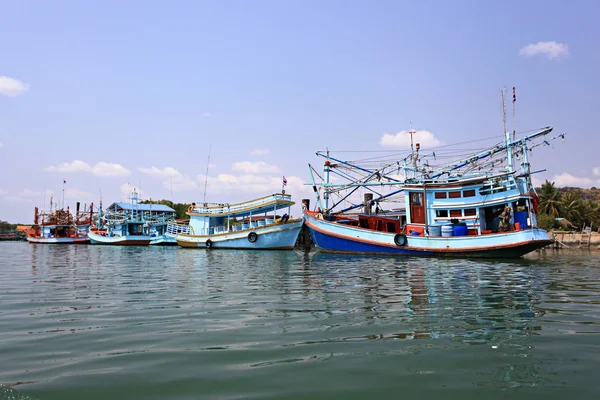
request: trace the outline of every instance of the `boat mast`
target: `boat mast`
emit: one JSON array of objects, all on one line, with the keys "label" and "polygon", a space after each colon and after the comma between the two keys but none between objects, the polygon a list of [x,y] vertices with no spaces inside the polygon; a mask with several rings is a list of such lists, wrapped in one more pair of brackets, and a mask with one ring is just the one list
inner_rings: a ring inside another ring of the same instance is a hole
[{"label": "boat mast", "polygon": [[203,203],[206,203],[206,198],[207,184],[208,172],[210,161],[211,145],[209,144],[208,160],[207,163],[205,177],[205,182],[203,199]]},{"label": "boat mast", "polygon": [[503,125],[504,139],[506,143],[507,161],[507,171],[513,171],[512,153],[512,149],[510,145],[511,142],[510,137],[510,132],[506,128],[506,116],[505,103],[504,89],[501,90],[502,105]]},{"label": "boat mast", "polygon": [[323,212],[328,212],[329,206],[328,208],[329,202],[329,193],[328,189],[330,182],[330,168],[331,164],[329,160],[329,151],[327,148],[327,158],[324,165],[325,186],[324,191],[323,197],[324,199],[324,208]]}]

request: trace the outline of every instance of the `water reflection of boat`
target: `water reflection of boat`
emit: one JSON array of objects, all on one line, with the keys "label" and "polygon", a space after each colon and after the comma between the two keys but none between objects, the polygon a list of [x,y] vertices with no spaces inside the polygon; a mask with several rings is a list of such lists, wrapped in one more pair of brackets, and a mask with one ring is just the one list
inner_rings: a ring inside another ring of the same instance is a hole
[{"label": "water reflection of boat", "polygon": [[[321,186],[317,196],[318,210],[304,209],[305,221],[316,247],[324,251],[337,252],[416,256],[519,257],[552,243],[547,232],[536,225],[537,198],[532,182],[528,154],[534,147],[547,144],[561,135],[551,138],[546,137],[553,129],[548,127],[521,139],[512,139],[508,131],[504,141],[488,149],[445,165],[435,166],[435,156],[421,154],[418,142],[407,157],[399,161],[389,159],[373,168],[373,159],[366,165],[334,158],[329,151],[316,153],[325,159],[323,183],[317,184],[313,175],[313,187]],[[380,203],[392,200],[404,203],[405,213],[401,217],[380,211]],[[358,188],[366,190],[365,201],[340,210],[335,208],[346,202]],[[329,177],[333,173],[349,182],[333,183]],[[516,156],[521,157],[520,171],[513,167]],[[347,213],[361,207],[364,213],[351,215]],[[404,169],[404,178],[397,176],[400,169]],[[332,205],[328,201],[335,197],[339,200]],[[392,192],[382,194],[385,187]],[[394,197],[403,194],[404,199]]]}]

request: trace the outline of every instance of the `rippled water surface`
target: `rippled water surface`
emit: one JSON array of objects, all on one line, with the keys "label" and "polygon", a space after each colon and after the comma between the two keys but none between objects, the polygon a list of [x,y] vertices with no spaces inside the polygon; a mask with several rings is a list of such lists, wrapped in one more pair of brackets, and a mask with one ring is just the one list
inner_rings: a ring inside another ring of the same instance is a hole
[{"label": "rippled water surface", "polygon": [[523,260],[487,261],[349,256],[289,251],[267,252],[186,250],[177,248],[44,245],[0,242],[0,399],[274,399],[423,398],[492,399],[497,398],[600,399],[600,254],[591,252],[536,253]]}]

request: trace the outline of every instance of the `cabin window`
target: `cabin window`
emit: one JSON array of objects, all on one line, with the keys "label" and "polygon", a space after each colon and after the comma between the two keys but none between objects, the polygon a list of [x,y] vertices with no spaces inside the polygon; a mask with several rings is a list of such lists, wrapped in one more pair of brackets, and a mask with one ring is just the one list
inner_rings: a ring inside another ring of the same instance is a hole
[{"label": "cabin window", "polygon": [[387,227],[387,232],[392,233],[396,232],[395,225],[396,224],[392,222],[388,222],[386,223]]},{"label": "cabin window", "polygon": [[450,210],[450,217],[461,217],[462,215],[462,210]]},{"label": "cabin window", "polygon": [[447,193],[445,192],[435,192],[435,198],[438,199],[442,199],[447,198]]},{"label": "cabin window", "polygon": [[368,220],[365,218],[360,218],[359,220],[359,224],[361,228],[368,228]]},{"label": "cabin window", "polygon": [[452,191],[454,192],[449,192],[449,198],[460,198],[461,196],[461,192],[459,191]]},{"label": "cabin window", "polygon": [[448,216],[448,210],[436,210],[436,216],[442,218],[447,218]]},{"label": "cabin window", "polygon": [[474,197],[475,195],[475,190],[465,190],[463,193],[463,197]]},{"label": "cabin window", "polygon": [[376,223],[376,230],[378,231],[382,231],[383,223],[381,220],[377,220]]},{"label": "cabin window", "polygon": [[472,208],[468,209],[464,209],[464,215],[467,216],[472,216],[476,215],[476,209]]},{"label": "cabin window", "polygon": [[422,194],[420,193],[411,193],[411,202],[413,206],[421,206],[422,204]]}]

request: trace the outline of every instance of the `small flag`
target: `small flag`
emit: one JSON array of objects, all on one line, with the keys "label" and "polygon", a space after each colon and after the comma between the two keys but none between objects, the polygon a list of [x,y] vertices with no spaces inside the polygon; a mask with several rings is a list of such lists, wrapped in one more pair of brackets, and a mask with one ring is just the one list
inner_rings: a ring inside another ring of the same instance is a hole
[{"label": "small flag", "polygon": [[283,176],[283,186],[286,186],[287,184],[287,178],[286,180],[285,176]]},{"label": "small flag", "polygon": [[66,184],[66,180],[63,180],[63,184]]},{"label": "small flag", "polygon": [[513,89],[513,103],[516,102],[516,91],[514,86]]}]

